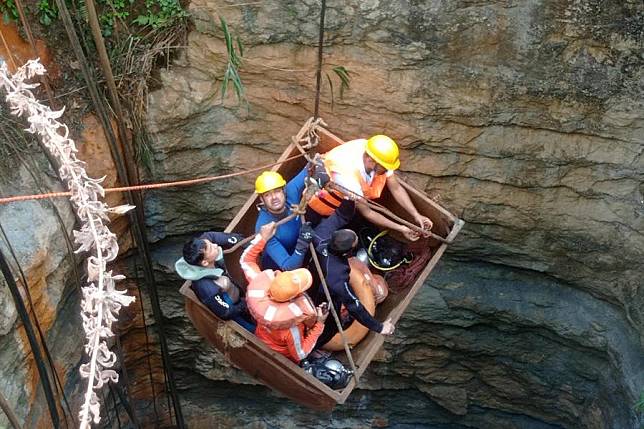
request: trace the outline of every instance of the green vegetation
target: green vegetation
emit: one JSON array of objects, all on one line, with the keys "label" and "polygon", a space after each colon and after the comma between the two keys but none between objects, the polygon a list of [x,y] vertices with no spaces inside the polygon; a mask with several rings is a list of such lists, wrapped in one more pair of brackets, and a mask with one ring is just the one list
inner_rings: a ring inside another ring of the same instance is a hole
[{"label": "green vegetation", "polygon": [[[137,25],[141,27],[149,27],[153,29],[168,27],[180,19],[187,17],[188,13],[182,8],[179,0],[131,0],[95,0],[103,37],[111,37],[118,25],[127,28],[132,25]],[[49,26],[58,18],[58,11],[54,0],[38,0],[35,6],[35,10],[27,10],[38,16],[39,22],[45,26]],[[15,0],[1,0],[0,5],[0,10],[6,22],[19,20],[19,15],[16,7]],[[79,0],[76,11],[83,21],[87,21],[87,7],[84,0]],[[69,1],[70,10],[76,9]],[[131,20],[130,16],[137,16]]]},{"label": "green vegetation", "polygon": [[38,14],[40,23],[48,27],[58,16],[58,10],[53,0],[39,0],[37,4]]},{"label": "green vegetation", "polygon": [[183,10],[178,0],[145,0],[146,14],[138,15],[136,19],[132,22],[141,26],[149,26],[156,29],[168,26],[178,19],[189,16],[187,12]]},{"label": "green vegetation", "polygon": [[[115,27],[117,23],[123,23],[126,27],[125,20],[130,16],[130,9],[133,3],[133,0],[99,0],[97,6],[101,8],[99,18],[99,22],[101,26],[101,31],[104,37],[108,37],[112,36]],[[81,5],[82,10],[86,10],[86,7],[83,1],[82,7]]]},{"label": "green vegetation", "polygon": [[6,0],[1,2],[0,3],[0,13],[2,13],[5,22],[16,21],[19,19],[18,11],[14,0]]},{"label": "green vegetation", "polygon": [[[350,80],[349,71],[343,66],[337,66],[332,69],[332,72],[337,76],[340,81],[339,96],[341,100],[344,95],[345,90],[349,89],[350,85]],[[331,106],[333,110],[335,101],[333,80],[327,71],[325,74],[330,88],[331,96]]]},{"label": "green vegetation", "polygon": [[244,87],[239,74],[239,68],[241,65],[241,59],[243,56],[243,45],[239,37],[235,37],[236,47],[226,21],[223,17],[220,17],[220,25],[225,38],[227,53],[227,63],[226,70],[223,77],[221,88],[221,97],[223,102],[226,95],[229,83],[232,83],[235,94],[239,102],[240,101],[245,100]]}]

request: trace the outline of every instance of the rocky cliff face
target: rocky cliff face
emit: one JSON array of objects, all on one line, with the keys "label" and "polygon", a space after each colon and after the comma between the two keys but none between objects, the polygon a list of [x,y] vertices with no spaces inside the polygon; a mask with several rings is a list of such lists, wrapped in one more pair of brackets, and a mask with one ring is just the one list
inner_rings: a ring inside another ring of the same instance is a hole
[{"label": "rocky cliff face", "polygon": [[[195,336],[179,305],[174,277],[168,281],[164,308],[180,333],[173,348],[183,377],[184,401],[193,422],[279,426],[290,420],[295,426],[318,427],[326,426],[531,427],[636,428],[638,419],[632,406],[644,385],[642,350],[643,167],[642,28],[644,9],[639,1],[448,2],[370,1],[328,2],[321,115],[335,132],[347,139],[385,132],[403,147],[401,174],[467,221],[467,226],[404,319],[350,402],[329,416],[314,415],[275,398],[237,374]],[[184,53],[169,72],[161,73],[162,87],[151,95],[149,121],[156,135],[154,179],[175,179],[231,172],[274,160],[313,110],[319,2],[271,1],[239,6],[226,1],[196,0],[189,5],[195,24]],[[187,189],[154,192],[146,199],[149,230],[169,268],[179,249],[166,244],[179,235],[224,226],[252,189],[253,176]],[[218,16],[223,16],[246,45],[242,73],[249,109],[228,96],[222,101],[220,88],[226,57]],[[343,65],[351,74],[350,88],[341,99],[337,91],[340,85],[331,68]],[[327,73],[335,88],[332,109]]]},{"label": "rocky cliff face", "polygon": [[[225,362],[224,358],[205,344],[190,325],[177,292],[180,282],[171,269],[184,239],[192,233],[224,227],[252,190],[253,175],[194,187],[149,191],[146,200],[148,235],[154,244],[157,278],[182,405],[189,427],[284,427],[575,428],[639,428],[643,417],[632,407],[644,389],[643,316],[644,192],[642,66],[644,7],[639,1],[555,0],[480,2],[477,1],[328,1],[321,112],[333,131],[347,139],[386,132],[402,146],[402,175],[466,221],[466,227],[440,263],[348,401],[328,414],[313,413],[278,397]],[[233,172],[274,161],[313,110],[319,1],[269,1],[244,3],[215,0],[193,0],[189,6],[194,24],[188,43],[169,71],[161,71],[159,89],[150,96],[149,125],[154,134],[154,170],[147,180],[164,181]],[[72,269],[51,206],[44,202],[0,208],[0,219],[33,288],[34,302],[70,398],[78,391],[77,370],[82,342],[75,286],[65,281]],[[46,407],[35,379],[36,371],[6,286],[0,287],[0,387],[29,427],[47,427]],[[146,341],[140,327],[125,330],[122,338],[133,380],[132,389],[140,419],[153,410],[143,404],[150,395],[147,371],[160,389],[159,361],[140,345]],[[217,16],[224,17],[246,46],[241,74],[246,90],[247,106],[219,92],[227,54]],[[35,192],[26,171],[14,168],[17,162],[3,166],[2,194]],[[87,159],[114,180],[105,146],[84,144]],[[336,66],[346,67],[351,77],[350,88],[340,97]],[[74,221],[70,209],[61,204],[62,223],[69,232]],[[125,325],[149,324],[131,311]]]}]

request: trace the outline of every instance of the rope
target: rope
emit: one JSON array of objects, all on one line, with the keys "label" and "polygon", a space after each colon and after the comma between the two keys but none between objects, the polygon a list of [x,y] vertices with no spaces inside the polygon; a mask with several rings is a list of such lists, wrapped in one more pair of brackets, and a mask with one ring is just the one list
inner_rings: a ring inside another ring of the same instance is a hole
[{"label": "rope", "polygon": [[306,150],[310,150],[314,147],[318,145],[319,140],[318,129],[328,125],[320,118],[311,117],[304,124],[296,135],[291,138],[292,142],[296,147],[305,157],[307,161],[311,161],[310,156],[306,154]]},{"label": "rope", "polygon": [[326,1],[322,0],[321,2],[320,23],[319,27],[318,50],[318,59],[316,77],[316,93],[315,102],[314,117],[316,120],[319,116],[319,104],[320,100],[321,80],[321,72],[323,57],[324,26],[326,7]]},{"label": "rope", "polygon": [[[238,172],[215,176],[210,176],[201,178],[170,182],[165,182],[130,186],[107,188],[104,189],[105,193],[132,191],[173,187],[186,186],[209,182],[239,176],[266,169],[279,164],[300,158],[304,154],[299,154],[285,159],[285,160],[263,165],[259,167]],[[16,196],[0,198],[0,204],[5,204],[13,202],[50,198],[71,196],[71,192],[67,191],[57,192],[39,194]]]},{"label": "rope", "polygon": [[[233,246],[223,251],[224,254],[229,254],[234,252],[243,246],[251,241],[257,234],[253,234],[241,240]],[[295,212],[282,219],[276,223],[276,228],[288,222],[294,218],[303,213]]]},{"label": "rope", "polygon": [[[297,216],[305,213],[308,202],[315,194],[318,189],[316,185],[307,183],[301,199],[298,205],[291,206],[292,213],[276,223],[276,228],[288,222]],[[253,239],[256,235],[256,233],[245,238],[230,248],[223,251],[224,254],[232,253]]]},{"label": "rope", "polygon": [[387,208],[356,193],[334,182],[329,182],[329,188],[333,189],[333,188],[345,194],[350,195],[354,199],[363,201],[372,209],[380,213],[389,217],[393,220],[402,224],[424,236],[432,238],[443,243],[450,244],[453,242],[445,238],[430,231],[424,229],[396,215]]}]

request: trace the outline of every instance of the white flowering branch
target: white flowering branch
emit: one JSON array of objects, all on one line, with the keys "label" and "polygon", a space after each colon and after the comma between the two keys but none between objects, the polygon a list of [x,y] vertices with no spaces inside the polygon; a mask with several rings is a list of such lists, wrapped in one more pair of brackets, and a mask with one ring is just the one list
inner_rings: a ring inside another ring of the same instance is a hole
[{"label": "white flowering branch", "polygon": [[86,337],[85,351],[91,359],[79,367],[81,376],[88,379],[88,385],[79,415],[80,428],[86,428],[93,422],[100,423],[100,406],[95,390],[101,388],[107,381],[118,382],[118,373],[113,368],[117,356],[109,349],[105,340],[113,336],[112,323],[117,320],[121,306],[127,306],[136,299],[115,288],[115,282],[126,278],[106,270],[107,263],[115,259],[118,253],[117,237],[106,226],[104,222],[109,222],[108,212],[124,213],[132,206],[121,206],[111,209],[98,198],[104,196],[104,190],[101,184],[104,178],[94,179],[87,176],[83,162],[76,157],[77,150],[73,140],[68,137],[69,131],[67,126],[57,121],[65,110],[55,111],[38,102],[30,90],[39,84],[24,82],[34,76],[44,74],[45,70],[38,60],[31,60],[11,75],[8,71],[6,63],[0,61],[0,89],[6,90],[6,100],[13,114],[17,116],[26,115],[30,126],[26,131],[40,136],[44,145],[60,163],[59,173],[72,194],[70,198],[81,224],[80,231],[74,231],[74,239],[79,246],[75,253],[86,251],[95,253],[87,258],[88,285],[82,288],[81,314]]}]

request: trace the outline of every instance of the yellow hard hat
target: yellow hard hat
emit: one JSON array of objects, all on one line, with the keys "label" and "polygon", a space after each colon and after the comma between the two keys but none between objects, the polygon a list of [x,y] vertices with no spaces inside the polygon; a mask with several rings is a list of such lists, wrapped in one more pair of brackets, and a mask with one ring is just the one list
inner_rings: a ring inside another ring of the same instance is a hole
[{"label": "yellow hard hat", "polygon": [[399,154],[399,149],[394,140],[384,135],[375,135],[367,140],[366,153],[379,164],[389,170],[394,170],[398,169],[400,165]]},{"label": "yellow hard hat", "polygon": [[269,191],[282,187],[286,185],[286,183],[282,176],[277,172],[273,171],[265,171],[260,174],[257,178],[255,182],[255,192],[258,194],[262,194]]},{"label": "yellow hard hat", "polygon": [[278,272],[272,281],[268,291],[271,299],[278,302],[285,302],[297,297],[299,295],[308,289],[312,284],[312,276],[309,270],[305,268],[301,268],[290,271]]}]

